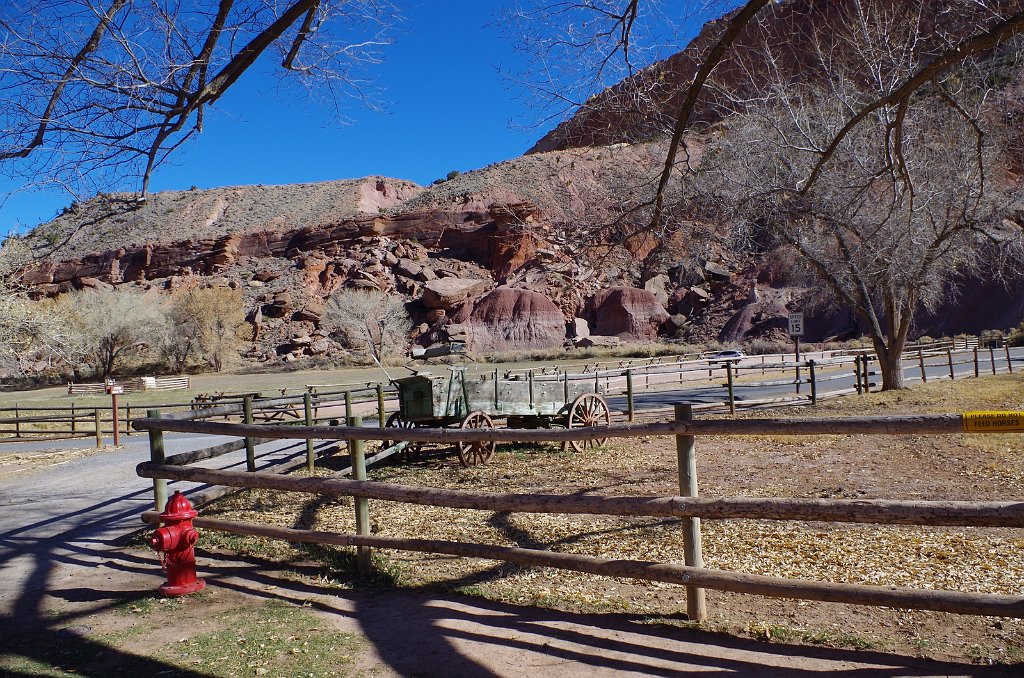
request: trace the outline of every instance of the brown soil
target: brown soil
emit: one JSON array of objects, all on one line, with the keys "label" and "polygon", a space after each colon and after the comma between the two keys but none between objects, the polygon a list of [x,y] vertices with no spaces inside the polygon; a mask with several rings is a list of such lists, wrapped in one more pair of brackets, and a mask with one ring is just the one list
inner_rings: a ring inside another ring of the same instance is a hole
[{"label": "brown soil", "polygon": [[[692,671],[727,670],[743,676],[792,675],[839,670],[867,675],[1015,675],[1024,659],[1024,621],[762,598],[708,590],[709,621],[698,625],[685,620],[685,592],[678,586],[498,564],[494,562],[382,551],[374,554],[379,575],[370,581],[354,576],[352,553],[204,532],[198,565],[208,591],[184,600],[155,603],[152,592],[162,579],[153,554],[137,548],[72,555],[53,565],[38,616],[0,629],[0,669],[23,675],[109,675],[117,671],[158,675],[229,675],[211,669],[180,671],[180,648],[221,625],[224,613],[282,600],[313,611],[327,629],[354,635],[356,652],[338,675],[427,676],[555,675],[563,676],[672,675]],[[986,436],[801,437],[763,436],[699,438],[698,471],[702,495],[1024,500],[1024,434]],[[764,521],[704,521],[704,556],[708,567],[810,579],[1022,594],[1024,541],[1016,530],[893,528],[816,523],[793,524]],[[673,440],[653,437],[618,443],[584,454],[563,453],[553,446],[504,447],[486,466],[463,470],[449,450],[429,450],[426,458],[372,471],[378,480],[464,489],[633,495],[675,494],[676,466]],[[520,545],[615,557],[681,562],[682,541],[677,521],[463,512],[371,502],[372,529],[381,534]],[[906,393],[852,397],[811,410],[751,413],[753,417],[956,411],[967,398],[978,409],[1020,409],[1023,378],[1014,376],[921,387]],[[207,516],[347,532],[353,529],[351,503],[247,491],[202,511]],[[22,601],[40,597],[22,591]]]},{"label": "brown soil", "polygon": [[[916,499],[1024,500],[1024,434],[1003,434],[988,436],[752,436],[699,439],[698,472],[702,495]],[[890,527],[760,521],[704,521],[704,556],[707,567],[769,575],[830,581],[1014,594],[1024,593],[1024,542],[1019,531],[1004,529]],[[745,637],[837,647],[878,649],[903,655],[982,663],[1024,662],[1023,621],[765,598],[708,591],[711,619],[699,628]],[[652,437],[611,443],[608,447],[581,455],[565,454],[550,446],[517,446],[500,451],[488,465],[464,470],[446,449],[415,463],[376,469],[371,478],[392,482],[488,491],[657,495],[676,494],[676,459],[673,439]],[[639,616],[656,625],[686,625],[684,591],[678,586],[427,555],[381,552],[377,564],[403,587],[456,592],[512,604],[525,604],[578,613],[613,613]],[[381,534],[524,546],[607,557],[682,561],[682,537],[677,520],[507,514],[378,503],[371,503],[372,530]],[[948,411],[961,409],[1020,409],[1022,378],[1014,377],[921,387],[911,393],[845,399],[799,415]],[[236,496],[206,514],[253,521],[253,507],[260,522],[345,532],[355,529],[349,501],[309,500],[268,492],[254,492]],[[285,559],[297,557],[289,547],[248,539],[214,540],[246,553]],[[796,416],[792,409],[746,416]],[[965,396],[974,404],[966,408],[954,404]]]}]

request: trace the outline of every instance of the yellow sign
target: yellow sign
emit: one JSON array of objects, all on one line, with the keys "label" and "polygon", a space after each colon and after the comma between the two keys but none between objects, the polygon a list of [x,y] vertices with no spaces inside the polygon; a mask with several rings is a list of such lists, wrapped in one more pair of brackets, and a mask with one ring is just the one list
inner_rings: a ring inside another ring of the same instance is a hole
[{"label": "yellow sign", "polygon": [[963,428],[964,432],[983,433],[1006,432],[1024,432],[1024,412],[1018,411],[973,411],[963,413]]}]

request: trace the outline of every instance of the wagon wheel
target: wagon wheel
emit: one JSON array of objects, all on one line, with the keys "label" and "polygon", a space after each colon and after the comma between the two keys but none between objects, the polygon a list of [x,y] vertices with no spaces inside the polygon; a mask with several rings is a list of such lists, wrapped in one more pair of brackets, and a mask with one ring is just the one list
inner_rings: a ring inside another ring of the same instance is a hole
[{"label": "wagon wheel", "polygon": [[[385,424],[385,428],[393,428],[410,429],[415,428],[414,422],[402,418],[401,413],[396,411],[389,416]],[[402,453],[405,460],[410,461],[420,456],[422,451],[422,443],[409,441]],[[398,441],[390,441],[384,440],[381,445],[382,450],[394,445]]]},{"label": "wagon wheel", "polygon": [[[592,427],[597,426],[608,426],[610,422],[610,410],[604,398],[596,393],[585,393],[576,398],[571,407],[568,418],[568,428]],[[577,441],[569,441],[568,445],[576,452],[580,452],[605,445],[608,438],[601,438]]]},{"label": "wagon wheel", "polygon": [[[463,466],[468,467],[486,463],[494,453],[496,446],[495,441],[479,441],[475,442],[459,442],[458,447],[458,456]],[[481,411],[475,411],[468,414],[460,425],[460,429],[495,429],[494,424],[490,417]]]}]

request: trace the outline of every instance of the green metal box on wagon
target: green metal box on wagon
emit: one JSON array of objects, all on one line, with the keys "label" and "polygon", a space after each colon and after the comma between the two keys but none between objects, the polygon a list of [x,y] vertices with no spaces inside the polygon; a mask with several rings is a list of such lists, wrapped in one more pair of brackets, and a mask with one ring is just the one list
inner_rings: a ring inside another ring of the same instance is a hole
[{"label": "green metal box on wagon", "polygon": [[419,421],[435,421],[439,419],[452,418],[462,419],[468,412],[464,404],[464,395],[455,378],[434,375],[424,372],[412,376],[396,379],[399,395],[399,406],[403,419],[414,422]]}]

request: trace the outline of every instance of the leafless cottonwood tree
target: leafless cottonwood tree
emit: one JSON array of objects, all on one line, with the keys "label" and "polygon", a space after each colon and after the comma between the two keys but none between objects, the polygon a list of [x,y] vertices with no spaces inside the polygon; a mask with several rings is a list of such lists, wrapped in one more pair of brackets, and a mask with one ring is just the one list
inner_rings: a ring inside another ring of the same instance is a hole
[{"label": "leafless cottonwood tree", "polygon": [[125,289],[108,288],[83,291],[62,296],[58,301],[62,311],[71,326],[78,354],[92,365],[102,379],[114,374],[127,360],[145,355],[165,332],[168,318],[164,309],[142,293]]},{"label": "leafless cottonwood tree", "polygon": [[61,369],[72,359],[76,343],[66,318],[61,315],[58,305],[47,302],[33,302],[26,296],[24,286],[20,283],[19,274],[31,255],[21,240],[7,240],[0,250],[0,377],[26,377],[53,369]]},{"label": "leafless cottonwood tree", "polygon": [[34,183],[56,183],[76,192],[117,187],[137,179],[140,195],[145,197],[153,171],[184,143],[202,130],[206,111],[262,59],[276,53],[279,73],[306,86],[311,95],[337,102],[346,96],[365,98],[367,84],[359,67],[377,61],[380,48],[389,42],[388,29],[396,15],[389,0],[295,0],[280,2],[257,0],[201,0],[194,2],[151,0],[13,0],[0,9],[0,169]]},{"label": "leafless cottonwood tree", "polygon": [[321,326],[339,336],[344,344],[358,353],[365,355],[381,366],[387,359],[400,353],[405,347],[411,326],[411,322],[402,298],[379,291],[342,289],[331,295],[326,305]]},{"label": "leafless cottonwood tree", "polygon": [[918,89],[914,98],[879,107],[849,129],[849,113],[885,97],[919,67],[917,53],[928,39],[931,18],[919,5],[916,13],[866,0],[851,0],[848,12],[807,33],[811,55],[799,71],[765,39],[751,57],[734,60],[745,76],[733,90],[719,86],[718,96],[734,104],[736,113],[724,121],[720,135],[711,144],[697,181],[706,201],[717,202],[738,233],[764,231],[799,254],[813,278],[825,284],[836,300],[856,314],[866,328],[881,363],[884,389],[902,388],[901,355],[915,312],[952,296],[951,284],[960,274],[977,273],[986,256],[995,252],[1020,256],[1021,227],[1008,220],[1006,189],[1018,181],[1007,169],[1006,136],[1000,132],[1008,104],[997,88],[1019,75],[1022,64],[1016,37],[978,58],[965,58]]},{"label": "leafless cottonwood tree", "polygon": [[[680,208],[669,200],[673,183],[683,174],[689,182],[695,173],[716,174],[719,205],[739,211],[750,224],[759,225],[800,254],[807,264],[867,325],[882,361],[885,389],[903,385],[898,358],[916,308],[935,299],[954,274],[967,269],[983,252],[1005,251],[1019,240],[1021,226],[1001,218],[997,189],[1016,178],[992,175],[993,158],[999,154],[997,92],[1007,60],[1019,74],[1015,37],[1024,29],[1024,4],[1000,0],[790,0],[781,3],[748,0],[717,23],[694,53],[688,85],[661,103],[675,114],[665,159],[639,228],[656,231],[672,227]],[[694,124],[716,117],[725,122],[704,138],[709,144],[702,171],[680,152]],[[645,3],[610,3],[640,13]],[[609,23],[622,26],[621,14]]]},{"label": "leafless cottonwood tree", "polygon": [[180,375],[194,360],[202,359],[215,371],[220,372],[239,357],[239,349],[243,346],[242,336],[247,330],[244,300],[240,291],[222,287],[213,287],[183,291],[174,295],[167,313],[166,333],[159,340],[161,353],[168,366]]}]

